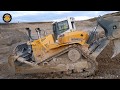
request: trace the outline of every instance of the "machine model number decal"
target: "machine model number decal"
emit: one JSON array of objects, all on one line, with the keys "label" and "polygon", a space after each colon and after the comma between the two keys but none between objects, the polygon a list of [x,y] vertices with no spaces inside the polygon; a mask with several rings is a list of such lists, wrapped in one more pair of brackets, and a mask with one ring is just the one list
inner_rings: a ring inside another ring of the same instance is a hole
[{"label": "machine model number decal", "polygon": [[75,41],[82,41],[82,39],[78,38],[73,38],[70,40]]}]

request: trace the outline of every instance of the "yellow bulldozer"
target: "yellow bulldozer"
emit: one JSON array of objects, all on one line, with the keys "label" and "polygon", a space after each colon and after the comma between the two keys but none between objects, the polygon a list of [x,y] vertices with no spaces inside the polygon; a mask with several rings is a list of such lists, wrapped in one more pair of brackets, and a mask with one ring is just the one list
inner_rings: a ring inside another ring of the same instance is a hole
[{"label": "yellow bulldozer", "polygon": [[[31,31],[30,28],[26,28],[27,32],[28,30],[29,41],[21,44],[17,45],[13,51],[13,53],[9,56],[8,61],[10,69],[10,71],[14,74],[18,74],[18,73],[22,74],[35,73],[58,73],[56,72],[68,74],[73,73],[78,73],[82,76],[84,77],[89,76],[95,74],[96,70],[98,70],[98,63],[96,60],[97,57],[109,43],[111,41],[115,42],[114,43],[113,51],[114,51],[112,58],[116,56],[116,55],[120,53],[120,47],[119,49],[120,43],[120,31],[118,22],[107,20],[106,20],[101,16],[97,18],[97,24],[95,28],[90,32],[80,30],[76,30],[75,23],[75,19],[72,17],[67,18],[67,19],[55,21],[52,25],[53,27],[53,34],[50,34],[43,37],[41,35],[41,31],[43,31],[39,28],[34,29],[37,31],[38,39],[33,39],[31,35]],[[98,25],[99,27],[100,25],[103,29],[105,34],[101,37],[98,36],[100,36],[98,31],[97,30]]]}]

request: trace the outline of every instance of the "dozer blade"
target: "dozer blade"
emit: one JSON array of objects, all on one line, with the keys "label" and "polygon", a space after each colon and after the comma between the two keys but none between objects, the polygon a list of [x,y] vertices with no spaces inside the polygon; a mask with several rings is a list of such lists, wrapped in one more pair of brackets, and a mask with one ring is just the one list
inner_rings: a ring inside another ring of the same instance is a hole
[{"label": "dozer blade", "polygon": [[113,21],[109,20],[105,20],[103,17],[99,17],[97,21],[99,25],[103,28],[105,32],[105,36],[109,39],[112,40],[113,39],[120,38],[120,24],[118,22],[111,20]]},{"label": "dozer blade", "polygon": [[94,49],[96,50],[93,50],[92,54],[91,52],[91,57],[94,59],[96,59],[98,55],[102,52],[105,47],[109,44],[110,40],[109,40],[106,38],[105,38],[101,40],[99,45],[96,45],[96,43],[93,44],[90,49],[96,47],[94,46],[98,46]]},{"label": "dozer blade", "polygon": [[120,53],[120,23],[112,20],[113,21],[107,20],[106,21],[103,17],[99,17],[98,20],[97,19],[99,25],[103,28],[105,32],[105,36],[106,36],[108,40],[113,41],[114,44],[113,49],[114,54],[113,55],[111,58],[113,58]]},{"label": "dozer blade", "polygon": [[113,50],[113,54],[111,58],[113,58],[119,54],[120,52],[120,39],[115,39],[117,40],[113,40],[113,45],[114,43]]}]

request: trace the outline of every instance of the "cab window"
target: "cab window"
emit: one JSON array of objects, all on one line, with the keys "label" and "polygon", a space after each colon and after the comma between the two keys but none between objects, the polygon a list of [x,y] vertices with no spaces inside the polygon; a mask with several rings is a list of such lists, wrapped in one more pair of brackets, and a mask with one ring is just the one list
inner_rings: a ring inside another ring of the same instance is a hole
[{"label": "cab window", "polygon": [[68,21],[66,20],[64,21],[58,22],[58,29],[60,32],[61,33],[62,33],[68,30],[69,28]]}]

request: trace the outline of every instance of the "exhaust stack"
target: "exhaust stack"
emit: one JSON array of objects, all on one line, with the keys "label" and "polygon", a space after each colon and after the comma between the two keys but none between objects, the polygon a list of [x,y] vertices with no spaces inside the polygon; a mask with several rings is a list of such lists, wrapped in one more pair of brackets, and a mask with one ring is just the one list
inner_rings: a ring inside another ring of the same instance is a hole
[{"label": "exhaust stack", "polygon": [[38,37],[39,38],[41,38],[41,32],[40,28],[36,28],[35,30],[36,30]]},{"label": "exhaust stack", "polygon": [[26,29],[28,33],[29,41],[32,41],[31,32],[30,28],[24,28]]}]

